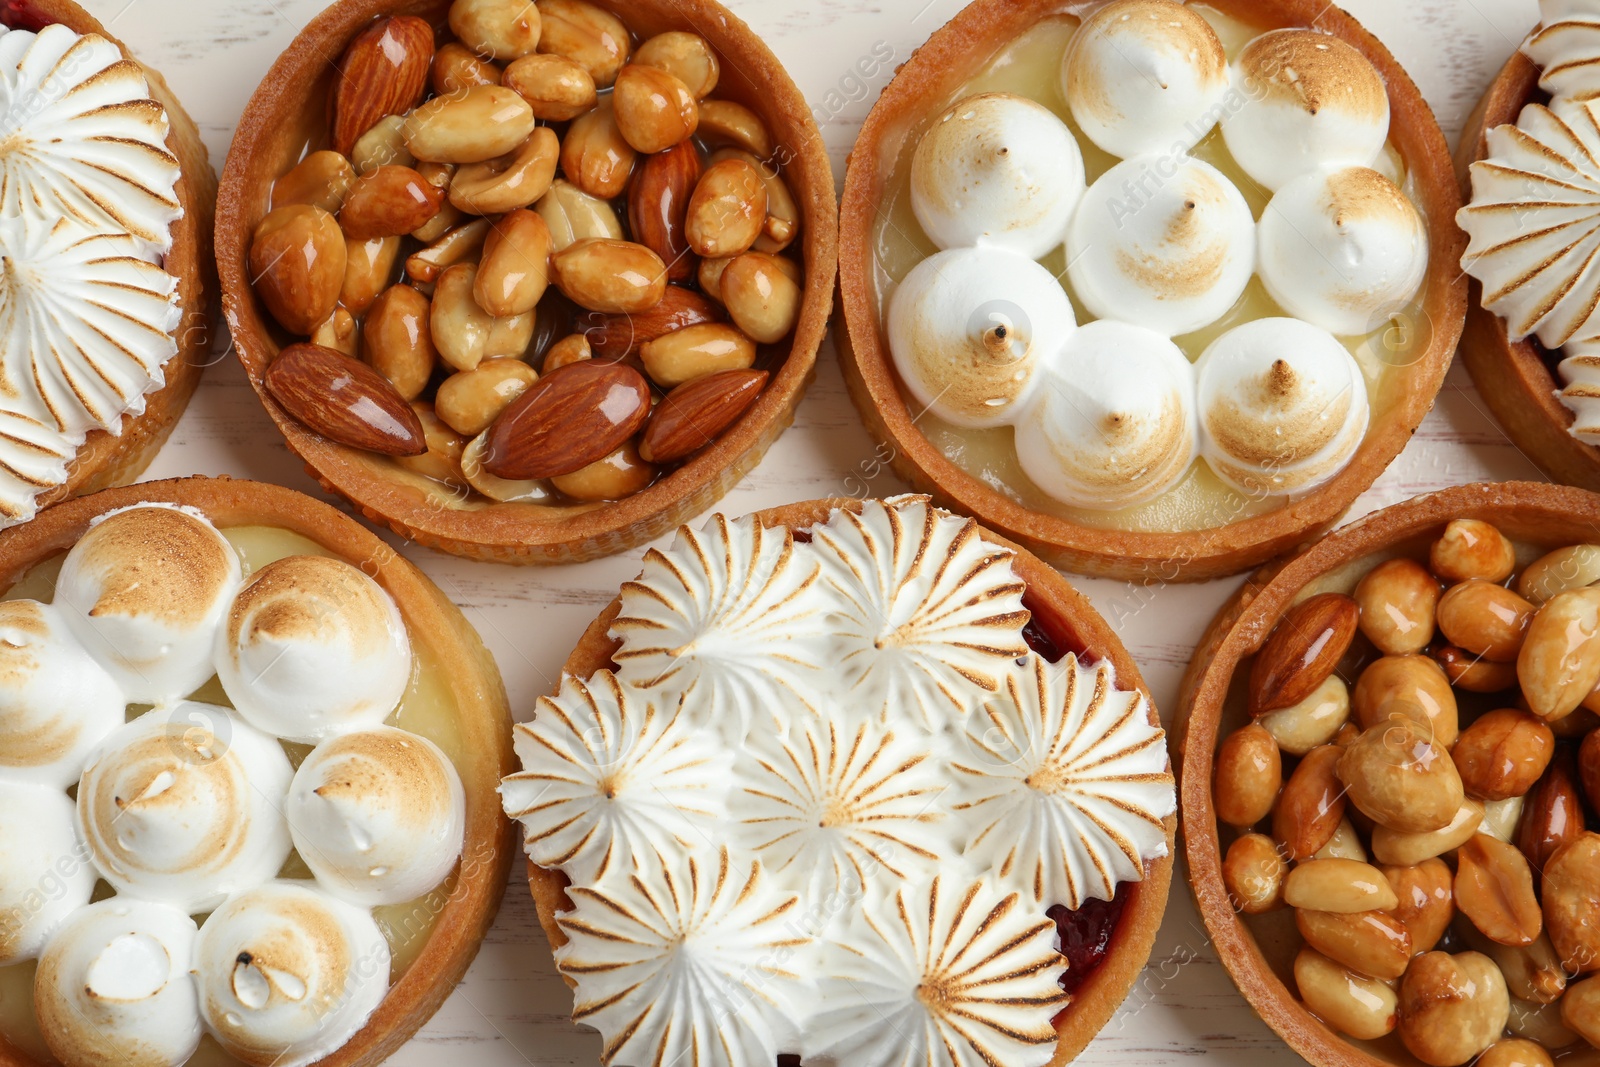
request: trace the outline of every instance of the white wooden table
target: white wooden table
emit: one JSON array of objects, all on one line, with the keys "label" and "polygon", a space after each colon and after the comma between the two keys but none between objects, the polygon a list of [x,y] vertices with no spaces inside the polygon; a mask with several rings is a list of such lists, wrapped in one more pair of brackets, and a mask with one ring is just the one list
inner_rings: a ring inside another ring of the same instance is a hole
[{"label": "white wooden table", "polygon": [[[420,1035],[390,1062],[403,1067],[511,1067],[597,1064],[598,1038],[569,1023],[571,996],[556,973],[525,887],[515,879],[495,927],[464,983]],[[325,0],[81,0],[145,61],[163,72],[201,128],[219,172],[239,113],[269,66]],[[964,4],[964,0],[723,0],[769,42],[819,113],[830,116],[823,130],[839,178],[860,124],[891,71]],[[1148,968],[1121,1012],[1081,1057],[1083,1063],[1166,1064],[1206,1055],[1230,1063],[1286,1063],[1295,1059],[1239,997],[1208,944],[1180,870],[1168,915]],[[562,569],[514,569],[469,563],[391,540],[462,607],[498,659],[519,718],[529,717],[535,698],[550,690],[575,638],[624,581],[637,575],[640,553]],[[1452,142],[1485,86],[1537,18],[1536,0],[1343,0],[1387,44],[1420,85]],[[870,469],[874,449],[844,391],[830,342],[794,426],[721,506],[731,514],[846,492],[846,479]],[[317,492],[260,407],[224,342],[197,396],[148,477],[218,474],[252,478]],[[1464,482],[1542,477],[1502,434],[1459,366],[1452,371],[1436,407],[1402,456],[1354,508],[1352,517],[1416,494]],[[1215,611],[1238,584],[1237,580],[1152,589],[1110,581],[1078,582],[1131,648],[1164,711],[1170,711],[1194,642]],[[856,73],[856,62],[888,45],[895,62],[865,83]],[[905,489],[887,471],[870,482],[877,496]]]}]

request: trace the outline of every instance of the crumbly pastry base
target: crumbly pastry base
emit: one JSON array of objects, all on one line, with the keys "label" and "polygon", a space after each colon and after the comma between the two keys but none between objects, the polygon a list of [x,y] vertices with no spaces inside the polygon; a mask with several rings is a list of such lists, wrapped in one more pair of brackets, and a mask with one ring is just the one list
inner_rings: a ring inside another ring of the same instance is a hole
[{"label": "crumbly pastry base", "polygon": [[[1545,361],[1535,338],[1511,342],[1504,319],[1482,307],[1482,283],[1472,280],[1461,357],[1482,398],[1514,444],[1548,476],[1564,483],[1600,492],[1600,449],[1579,440],[1569,432],[1575,416],[1557,397],[1562,385]],[[1470,165],[1488,156],[1487,131],[1516,121],[1525,104],[1549,99],[1538,87],[1540,68],[1519,51],[1514,53],[1485,93],[1465,127],[1457,151],[1457,165],[1463,190],[1470,192]]]},{"label": "crumbly pastry base", "polygon": [[815,372],[816,355],[832,311],[837,257],[836,191],[822,139],[804,98],[768,47],[740,20],[713,0],[596,0],[642,37],[670,29],[691,29],[707,38],[723,59],[719,95],[747,104],[765,119],[776,143],[790,152],[785,172],[804,211],[805,297],[792,348],[755,404],[737,423],[691,461],[633,497],[611,504],[553,508],[524,504],[498,504],[467,510],[453,506],[453,493],[443,484],[423,491],[378,458],[328,441],[291,419],[262,389],[262,374],[289,337],[272,323],[250,288],[246,259],[254,228],[267,211],[271,184],[299,159],[304,144],[324,137],[326,94],[333,75],[332,62],[367,21],[378,15],[413,14],[443,26],[449,0],[344,0],[313,20],[273,66],[242,116],[219,191],[217,246],[226,318],[252,384],[290,446],[324,488],[351,501],[365,517],[425,546],[476,560],[515,564],[550,564],[582,561],[621,552],[659,536],[707,509],[750,471],[789,424]]},{"label": "crumbly pastry base", "polygon": [[[456,887],[438,916],[428,943],[365,1025],[342,1049],[319,1062],[319,1067],[373,1067],[395,1053],[435,1013],[465,974],[497,913],[517,845],[496,790],[502,777],[517,769],[511,743],[509,705],[498,669],[475,630],[437,587],[375,535],[334,508],[292,490],[256,482],[195,477],[116,488],[60,504],[28,523],[0,533],[0,589],[9,588],[38,563],[71,548],[100,514],[141,503],[160,502],[197,507],[219,526],[266,525],[303,535],[371,575],[395,600],[415,641],[435,657],[460,711],[465,762],[457,765],[466,793],[466,838]],[[39,1067],[38,1062],[12,1051],[0,1039],[0,1067]]]},{"label": "crumbly pastry base", "polygon": [[[1058,1021],[1058,1037],[1052,1067],[1070,1062],[1104,1026],[1126,998],[1150,954],[1164,913],[1171,880],[1177,818],[1167,819],[1168,855],[1146,865],[1144,880],[1133,885],[1109,953],[1085,984],[1073,996],[1072,1004]],[[1119,687],[1134,687],[1145,694],[1152,723],[1159,724],[1157,712],[1136,664],[1103,618],[1061,575],[1025,549],[985,529],[984,540],[1017,550],[1015,569],[1027,587],[1024,597],[1036,623],[1061,649],[1113,664]],[[562,667],[564,672],[584,679],[609,666],[619,645],[608,633],[622,606],[618,597],[590,625]],[[566,896],[567,878],[561,873],[529,863],[526,867],[540,922],[553,949],[567,941],[556,922],[556,912],[571,909]],[[799,529],[824,523],[832,510],[851,507],[856,501],[836,499],[795,503],[757,513],[762,526]]]},{"label": "crumbly pastry base", "polygon": [[[165,365],[166,384],[158,391],[147,395],[144,413],[124,419],[120,436],[93,430],[69,466],[67,481],[37,498],[40,510],[65,499],[132,482],[143,473],[172,432],[192,396],[209,358],[212,324],[218,302],[218,286],[213,254],[213,225],[217,180],[197,127],[159,73],[141,64],[153,97],[164,105],[171,123],[167,143],[180,162],[182,177],[176,189],[185,213],[172,227],[173,247],[165,259],[164,268],[177,279],[183,317],[176,333],[178,351]],[[19,12],[27,18],[62,24],[81,34],[96,33],[117,44],[128,58],[136,60],[122,43],[73,0],[27,0]],[[11,13],[11,5],[0,5],[0,21]]]},{"label": "crumbly pastry base", "polygon": [[1414,175],[1427,216],[1430,256],[1424,309],[1432,337],[1393,387],[1399,399],[1374,422],[1363,445],[1347,468],[1326,486],[1278,510],[1212,530],[1177,534],[1136,533],[1093,528],[1029,510],[960,470],[915,427],[915,413],[895,375],[874,293],[873,222],[893,167],[917,121],[940,111],[997,51],[1041,18],[1070,8],[1059,0],[977,0],[937,33],[902,67],[869,115],[853,153],[841,210],[840,284],[843,313],[835,329],[846,385],[871,434],[893,451],[890,463],[899,475],[949,509],[971,515],[1055,564],[1083,574],[1132,580],[1197,581],[1239,573],[1328,530],[1401,451],[1435,400],[1458,340],[1466,310],[1466,285],[1458,264],[1466,240],[1453,221],[1462,201],[1442,131],[1412,80],[1384,46],[1347,13],[1317,0],[1207,0],[1217,9],[1260,29],[1310,26],[1333,33],[1362,51],[1388,83],[1392,115],[1390,137]]},{"label": "crumbly pastry base", "polygon": [[1470,484],[1415,498],[1351,523],[1294,556],[1262,567],[1221,610],[1201,639],[1183,681],[1174,732],[1183,843],[1190,883],[1208,933],[1236,985],[1260,1016],[1303,1058],[1316,1067],[1392,1067],[1396,1060],[1382,1058],[1344,1039],[1313,1016],[1273,971],[1249,927],[1233,907],[1221,875],[1223,855],[1212,793],[1212,768],[1230,688],[1241,662],[1258,651],[1275,625],[1312,582],[1368,559],[1373,565],[1402,547],[1425,547],[1452,519],[1470,517],[1487,521],[1518,542],[1553,548],[1592,540],[1600,497],[1578,489],[1531,482]]}]

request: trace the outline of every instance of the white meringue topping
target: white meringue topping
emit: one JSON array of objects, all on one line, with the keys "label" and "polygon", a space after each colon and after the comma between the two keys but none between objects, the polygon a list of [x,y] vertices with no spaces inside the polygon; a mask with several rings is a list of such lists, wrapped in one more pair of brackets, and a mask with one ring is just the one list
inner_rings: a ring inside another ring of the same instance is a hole
[{"label": "white meringue topping", "polygon": [[0,779],[0,966],[35,958],[42,952],[51,933],[76,910],[89,902],[97,878],[74,825],[72,801],[57,789]]},{"label": "white meringue topping", "polygon": [[1557,99],[1551,107],[1532,103],[1522,110],[1517,123],[1488,130],[1486,158],[1471,165],[1473,200],[1456,215],[1470,239],[1461,267],[1483,284],[1483,307],[1502,317],[1513,342],[1535,334],[1547,348],[1558,349],[1570,341],[1600,337],[1600,100],[1579,103]]},{"label": "white meringue topping", "polygon": [[1592,99],[1600,95],[1600,5],[1588,0],[1541,0],[1541,25],[1522,45],[1520,50],[1541,68],[1539,87],[1552,96],[1578,100]]},{"label": "white meringue topping", "polygon": [[34,1002],[42,1033],[56,1058],[67,1064],[119,1064],[128,1067],[179,1067],[197,1051],[202,1031],[196,986],[190,973],[198,928],[189,916],[166,905],[115,897],[76,912],[51,939],[35,977]]},{"label": "white meringue topping", "polygon": [[291,841],[283,811],[293,771],[278,741],[257,731],[226,708],[184,702],[170,709],[154,709],[109,735],[89,760],[77,794],[78,824],[99,873],[122,894],[168,903],[191,915],[215,908],[228,895],[274,877],[290,853]]},{"label": "white meringue topping", "polygon": [[1412,301],[1424,281],[1429,259],[1427,235],[1421,215],[1399,187],[1374,169],[1353,167],[1310,172],[1285,184],[1274,196],[1259,221],[1259,264],[1261,278],[1271,296],[1290,314],[1338,335],[1365,335],[1377,330]]},{"label": "white meringue topping", "polygon": [[1115,0],[1083,20],[1062,58],[1061,89],[1081,130],[1099,147],[1120,159],[1163,150],[1189,150],[1206,136],[1221,116],[1220,105],[1231,84],[1225,48],[1208,22],[1193,10],[1173,0]]},{"label": "white meringue topping", "polygon": [[238,554],[204,516],[192,510],[160,505],[141,505],[110,513],[97,521],[68,553],[58,579],[55,602],[82,645],[116,680],[129,703],[167,703],[192,693],[214,675],[212,652],[216,636],[242,575]]},{"label": "white meringue topping", "polygon": [[923,136],[912,159],[911,200],[914,213],[928,236],[942,249],[992,244],[1035,260],[1061,244],[1072,214],[1085,188],[1084,165],[1079,147],[1067,126],[1048,109],[1028,98],[1006,93],[987,93],[958,101],[937,118]]},{"label": "white meringue topping", "polygon": [[1311,29],[1281,29],[1262,34],[1247,44],[1235,61],[1235,79],[1246,98],[1246,104],[1223,115],[1220,125],[1228,148],[1237,163],[1253,179],[1274,192],[1305,172],[1327,166],[1371,166],[1378,158],[1388,138],[1391,111],[1386,87],[1374,65],[1356,48],[1334,35]]},{"label": "white meringue topping", "polygon": [[887,716],[911,715],[929,729],[940,729],[951,716],[964,717],[989,692],[997,690],[1006,671],[1028,649],[1020,631],[1030,617],[1021,600],[1024,587],[1012,567],[1013,553],[983,540],[975,522],[935,509],[924,497],[902,497],[888,502],[864,501],[859,510],[840,509],[811,533],[835,602],[826,624],[834,647],[827,660],[838,679],[842,700],[869,715],[882,708]]},{"label": "white meringue topping", "polygon": [[106,735],[125,722],[126,703],[114,681],[81,647],[56,608],[35,601],[22,600],[0,603],[0,778],[66,788],[77,782],[89,753]]},{"label": "white meringue topping", "polygon": [[1164,820],[1175,812],[1176,800],[1164,731],[1150,723],[1148,704],[1140,693],[1117,690],[1111,665],[1086,666],[1070,654],[1056,665],[1030,653],[1028,666],[1008,678],[1007,689],[965,725],[970,753],[953,764],[965,796],[957,805],[975,829],[965,852],[969,860],[1041,905],[1061,904],[1074,911],[1088,899],[1112,900],[1117,883],[1139,879],[1146,861],[1167,854]]},{"label": "white meringue topping", "polygon": [[890,349],[901,378],[919,405],[950,423],[969,428],[987,428],[1015,421],[1033,390],[1038,367],[1063,344],[1076,328],[1075,313],[1063,288],[1050,272],[1025,256],[1000,248],[977,247],[943,251],[923,261],[906,276],[891,297],[887,326]]},{"label": "white meringue topping", "polygon": [[826,953],[817,1012],[807,1023],[804,1045],[805,1062],[857,1067],[1040,1067],[1052,1061],[1057,1035],[1050,1019],[1070,1001],[1059,985],[1067,962],[1057,951],[1056,924],[1016,893],[1003,894],[982,884],[947,875],[901,886],[895,893],[867,897],[848,918],[848,933]]},{"label": "white meringue topping", "polygon": [[303,1067],[340,1048],[363,1027],[388,990],[391,960],[387,941],[369,913],[302,882],[274,881],[232,897],[208,918],[200,932],[195,958],[201,1011],[208,1029],[228,1052],[252,1067]]},{"label": "white meringue topping", "polygon": [[570,942],[555,952],[558,965],[577,985],[573,1019],[599,1029],[604,1042],[600,1060],[609,1067],[645,1067],[660,1064],[772,1067],[808,1006],[810,980],[795,970],[804,939],[796,937],[793,921],[799,901],[763,873],[762,865],[722,848],[674,857],[644,876],[613,870],[593,886],[575,886],[567,891],[575,909],[556,918]]},{"label": "white meringue topping", "polygon": [[1571,435],[1588,444],[1600,446],[1600,341],[1570,342],[1564,350],[1565,354],[1558,367],[1558,374],[1564,386],[1559,395],[1564,405],[1573,412],[1574,420],[1570,428]]},{"label": "white meringue topping", "polygon": [[337,733],[380,726],[398,705],[410,681],[412,662],[410,640],[396,605],[379,584],[351,564],[327,557],[306,555],[283,558],[259,570],[236,596],[216,639],[216,672],[235,709],[257,728],[292,741],[314,744]]},{"label": "white meringue topping", "polygon": [[397,904],[420,897],[439,886],[456,865],[464,844],[465,796],[459,774],[444,753],[428,739],[396,728],[380,727],[374,730],[345,734],[320,743],[303,761],[290,785],[286,813],[295,848],[325,890],[364,907]]},{"label": "white meringue topping", "polygon": [[1273,318],[1251,321],[1224,334],[1209,346],[1196,365],[1204,458],[1216,474],[1239,491],[1253,496],[1299,495],[1327,483],[1346,467],[1365,437],[1370,413],[1366,384],[1359,367],[1347,349],[1327,331],[1296,319]]},{"label": "white meringue topping", "polygon": [[624,685],[611,672],[601,671],[587,682],[565,675],[558,695],[540,699],[534,721],[514,726],[514,747],[524,770],[503,780],[501,790],[507,815],[523,822],[527,854],[539,865],[564,869],[574,880],[590,880],[616,868],[629,869],[666,847],[688,848],[727,817],[732,757],[729,746],[679,713],[679,697]]},{"label": "white meringue topping", "polygon": [[1100,509],[1127,508],[1156,498],[1176,485],[1188,472],[1199,452],[1194,371],[1186,356],[1165,336],[1147,328],[1101,319],[1080,329],[1067,343],[1065,350],[1041,369],[1033,402],[1016,428],[1017,453],[1025,474],[1044,492],[1070,506]]},{"label": "white meringue topping", "polygon": [[1088,191],[1070,229],[1067,246],[1070,278],[1076,295],[1095,316],[1135,323],[1171,336],[1189,333],[1215,322],[1235,306],[1255,270],[1256,228],[1249,206],[1231,181],[1210,164],[1186,156],[1148,155],[1121,162],[1098,179]]}]

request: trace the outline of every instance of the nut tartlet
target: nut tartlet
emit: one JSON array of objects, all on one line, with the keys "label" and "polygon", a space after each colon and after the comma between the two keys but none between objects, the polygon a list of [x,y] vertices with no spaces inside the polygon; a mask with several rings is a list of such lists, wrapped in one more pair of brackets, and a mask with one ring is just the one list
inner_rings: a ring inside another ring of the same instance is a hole
[{"label": "nut tartlet", "polygon": [[[1596,289],[1558,261],[1528,262],[1516,270],[1529,276],[1525,286],[1515,286],[1495,260],[1495,246],[1506,246],[1507,237],[1494,231],[1498,216],[1513,224],[1515,233],[1564,234],[1563,243],[1584,244],[1583,223],[1562,217],[1539,222],[1543,212],[1558,211],[1566,198],[1592,199],[1600,188],[1593,176],[1577,178],[1578,184],[1562,192],[1560,173],[1576,165],[1579,176],[1594,166],[1577,139],[1552,145],[1548,164],[1498,159],[1525,116],[1535,120],[1575,115],[1600,82],[1580,57],[1595,53],[1595,44],[1583,35],[1594,5],[1543,5],[1547,23],[1535,28],[1494,79],[1466,124],[1457,151],[1461,182],[1471,201],[1461,225],[1484,236],[1469,248],[1462,267],[1474,274],[1461,356],[1483,399],[1517,448],[1550,477],[1567,484],[1600,491],[1600,453],[1590,419],[1579,416],[1589,401],[1587,334],[1594,332],[1562,311],[1543,320],[1528,317],[1528,300],[1544,300],[1543,285],[1575,282],[1572,293],[1591,300]],[[1488,277],[1505,303],[1492,310],[1484,304]],[[1536,185],[1540,171],[1558,177],[1554,191]],[[1549,141],[1546,129],[1529,127],[1535,140]],[[1484,185],[1482,206],[1474,186],[1481,171]],[[1519,316],[1514,328],[1503,315]],[[1547,73],[1545,61],[1561,68]],[[1505,185],[1488,184],[1497,176]]]},{"label": "nut tartlet", "polygon": [[1320,1067],[1543,1063],[1599,1045],[1592,973],[1600,961],[1592,903],[1600,897],[1600,794],[1600,720],[1593,711],[1600,661],[1593,517],[1600,498],[1577,489],[1528,482],[1455,487],[1379,511],[1262,570],[1221,611],[1200,642],[1183,684],[1177,731],[1184,846],[1201,915],[1234,981],[1263,1019],[1304,1058]]},{"label": "nut tartlet", "polygon": [[[212,248],[216,179],[198,130],[159,73],[142,65],[101,23],[71,0],[8,0],[0,6],[0,28],[31,34],[59,26],[84,39],[77,43],[81,65],[64,70],[64,82],[45,93],[41,110],[52,124],[49,146],[36,160],[16,166],[49,169],[52,156],[68,167],[81,160],[72,150],[84,144],[71,119],[97,121],[93,116],[62,114],[61,88],[92,69],[102,70],[104,106],[123,90],[129,119],[116,135],[130,138],[122,160],[102,159],[106,176],[91,196],[78,179],[59,171],[37,203],[68,205],[64,212],[83,225],[61,243],[95,233],[122,235],[99,247],[98,255],[136,258],[176,280],[175,285],[144,278],[134,284],[149,288],[151,301],[167,300],[173,310],[158,325],[148,313],[149,329],[133,327],[134,347],[149,350],[148,361],[137,368],[121,367],[87,388],[99,394],[92,410],[71,417],[58,408],[56,420],[74,419],[59,441],[44,407],[29,413],[15,388],[3,408],[8,438],[38,447],[23,461],[8,453],[1,524],[13,524],[62,499],[131,481],[147,467],[178,422],[206,366],[218,295]],[[173,168],[177,181],[166,189],[158,178],[146,190],[108,175]],[[9,197],[24,196],[34,176],[8,171]],[[100,55],[90,37],[108,42],[116,51]],[[30,352],[32,345],[12,342],[10,348],[17,357]],[[34,131],[23,120],[15,135],[25,138]],[[86,200],[110,207],[97,213],[85,209]],[[8,230],[7,258],[18,254]],[[136,143],[139,128],[150,131],[143,144]],[[56,316],[77,314],[67,302]],[[137,252],[122,247],[131,233]],[[137,103],[147,94],[157,107]],[[63,357],[61,373],[74,373]]]},{"label": "nut tartlet", "polygon": [[[881,95],[852,154],[841,211],[841,358],[852,399],[895,470],[914,485],[1061,566],[1090,575],[1196,581],[1253,567],[1331,525],[1401,450],[1433,403],[1458,337],[1466,303],[1453,216],[1460,201],[1443,136],[1414,83],[1383,46],[1343,10],[1300,0],[1182,5],[1165,0],[1123,0],[1081,17],[1072,4],[978,0],[930,38]],[[1360,260],[1364,269],[1348,277],[1332,264]]]},{"label": "nut tartlet", "polygon": [[[312,21],[274,66],[244,113],[224,175],[217,237],[226,313],[249,377],[290,445],[324,486],[408,538],[449,553],[508,563],[561,563],[615,553],[659,535],[715,501],[753,466],[790,421],[812,371],[832,303],[837,224],[832,176],[814,118],[776,58],[743,23],[711,0],[633,4],[546,0],[535,6],[498,0],[343,0]],[[306,242],[328,252],[303,269],[280,252]]]},{"label": "nut tartlet", "polygon": [[[976,525],[934,509],[924,496],[884,501],[820,501],[790,505],[736,520],[720,516],[645,560],[645,572],[589,628],[565,664],[562,686],[516,734],[525,769],[502,784],[508,811],[525,823],[531,886],[541,922],[578,1000],[574,1017],[603,1031],[606,1062],[632,1062],[663,1033],[695,1063],[687,1038],[712,1026],[695,996],[658,1015],[636,996],[608,996],[608,970],[590,959],[635,960],[615,978],[651,988],[648,941],[677,922],[703,922],[708,968],[731,965],[728,1003],[746,994],[778,1007],[772,1021],[725,1031],[732,1063],[767,1063],[779,1051],[865,1063],[1064,1063],[1080,1053],[1123,1001],[1151,949],[1170,885],[1171,786],[1156,713],[1132,660],[1088,602],[1047,565]],[[693,892],[688,918],[664,902],[660,863],[673,890]],[[757,978],[737,970],[744,951],[760,955]],[[729,890],[704,888],[720,865]],[[923,996],[918,981],[942,983],[941,997]],[[580,730],[588,755],[560,739]],[[731,912],[732,885],[748,887]]]},{"label": "nut tartlet", "polygon": [[423,575],[358,523],[307,496],[263,483],[195,478],[112,489],[58,505],[0,536],[6,666],[0,685],[0,849],[6,856],[0,883],[0,1061],[10,1065],[120,1063],[377,1064],[404,1043],[449,996],[473,959],[500,904],[512,845],[495,788],[512,763],[509,711],[497,668],[468,622]]}]

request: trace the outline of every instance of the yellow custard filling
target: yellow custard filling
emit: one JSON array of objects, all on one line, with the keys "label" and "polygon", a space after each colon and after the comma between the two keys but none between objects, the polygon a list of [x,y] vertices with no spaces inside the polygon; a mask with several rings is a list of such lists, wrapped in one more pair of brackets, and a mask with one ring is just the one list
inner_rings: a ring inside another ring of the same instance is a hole
[{"label": "yellow custard filling", "polygon": [[[873,233],[874,281],[879,323],[886,323],[894,289],[916,266],[940,250],[925,234],[913,211],[910,192],[911,160],[924,131],[950,103],[980,93],[1003,92],[1024,96],[1050,109],[1071,129],[1081,148],[1089,185],[1120,161],[1083,136],[1058,88],[1061,60],[1080,23],[1076,16],[1062,15],[1045,19],[997,53],[987,67],[948,100],[933,102],[909,134],[888,178]],[[1031,510],[1092,527],[1139,532],[1183,532],[1212,529],[1278,510],[1290,501],[1286,496],[1251,497],[1230,488],[1199,460],[1174,488],[1142,505],[1116,510],[1074,509],[1036,487],[1019,466],[1012,427],[978,430],[958,427],[927,411],[915,420],[918,428],[957,468]],[[1375,423],[1401,398],[1406,377],[1398,372],[1422,356],[1428,344],[1423,289],[1386,329],[1364,337],[1340,337],[1363,371]],[[1258,275],[1228,314],[1207,328],[1172,339],[1193,363],[1217,337],[1242,324],[1264,318],[1289,315],[1269,296]],[[1219,128],[1214,129],[1192,150],[1195,157],[1215,167],[1236,185],[1258,220],[1272,195],[1248,178],[1229,153]],[[1198,3],[1189,5],[1212,25],[1231,60],[1260,30]],[[1373,167],[1395,181],[1426,217],[1414,183],[1392,141]],[[1059,246],[1039,262],[1057,277],[1070,299],[1081,326],[1093,320],[1069,282],[1065,247]]]},{"label": "yellow custard filling", "polygon": [[[421,735],[437,745],[459,769],[465,758],[459,711],[443,672],[423,643],[413,641],[413,672],[403,700],[385,723]],[[391,953],[390,985],[397,983],[419,956],[455,886],[459,867],[436,889],[412,901],[373,908],[374,918],[387,939]],[[0,1048],[11,1047],[42,1064],[54,1064],[37,1026],[33,1008],[33,988],[36,960],[0,968]],[[278,528],[247,526],[220,530],[239,553],[246,577],[276,560],[299,555],[336,556],[305,537]],[[34,567],[0,599],[52,601],[64,553]],[[207,1034],[189,1064],[195,1067],[240,1064]],[[232,707],[215,676],[190,697],[198,702]],[[311,873],[297,853],[292,852],[278,876],[289,879],[311,879]],[[296,769],[313,748],[309,745],[280,742]],[[95,901],[114,895],[104,880],[96,884]],[[128,709],[129,721],[150,709],[135,704]]]}]

